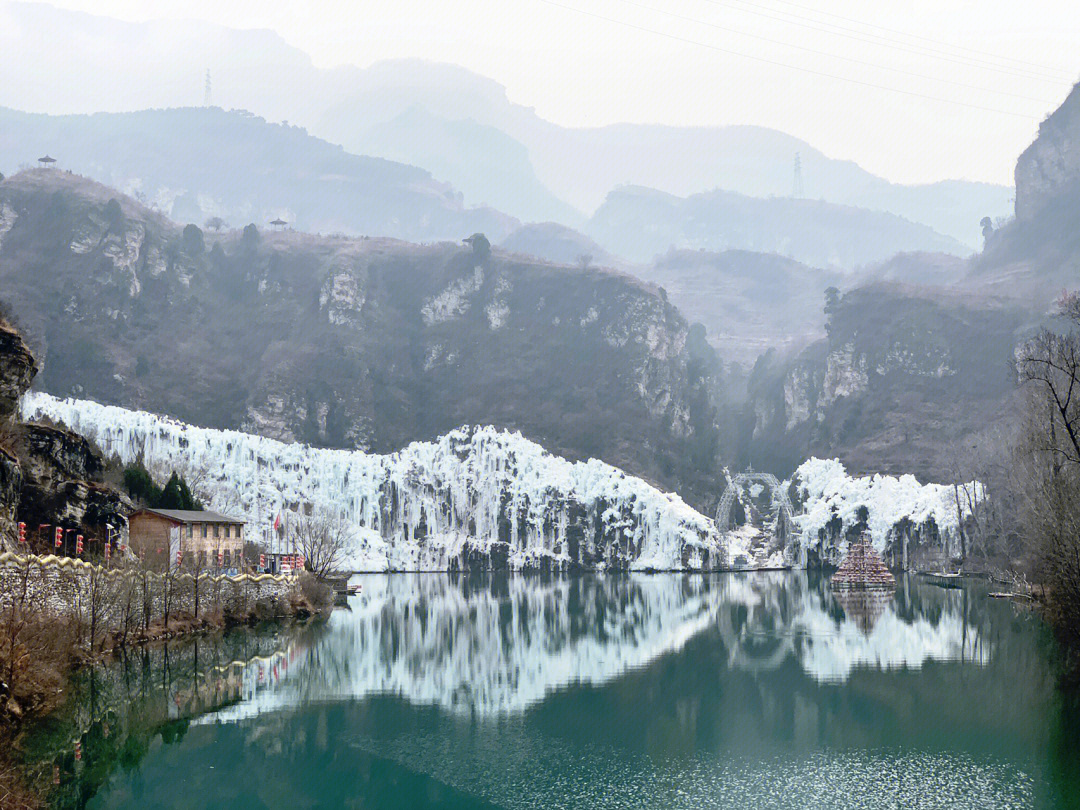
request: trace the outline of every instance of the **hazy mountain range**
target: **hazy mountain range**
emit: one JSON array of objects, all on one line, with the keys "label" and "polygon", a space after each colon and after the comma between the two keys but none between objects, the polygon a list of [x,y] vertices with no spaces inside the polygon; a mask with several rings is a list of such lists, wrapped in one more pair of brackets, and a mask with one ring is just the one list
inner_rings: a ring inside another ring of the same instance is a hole
[{"label": "hazy mountain range", "polygon": [[758,198],[727,191],[713,191],[684,198],[640,187],[623,187],[612,192],[587,224],[586,232],[609,252],[637,261],[648,261],[671,248],[688,248],[712,251],[739,250],[773,253],[815,266],[851,270],[861,266],[886,260],[901,251],[934,251],[962,255],[969,253],[963,244],[926,226],[892,214],[815,200],[784,198]]},{"label": "hazy mountain range", "polygon": [[10,174],[48,152],[59,160],[58,166],[96,179],[138,197],[175,220],[202,225],[209,216],[218,216],[236,228],[253,221],[262,225],[279,217],[295,228],[319,232],[387,236],[418,241],[448,239],[457,241],[478,230],[498,241],[518,226],[518,221],[490,208],[465,206],[461,193],[446,183],[436,181],[425,169],[381,159],[351,154],[292,125],[273,124],[239,111],[192,107],[180,109],[60,116],[36,115],[0,109],[0,170]]},{"label": "hazy mountain range", "polygon": [[804,142],[783,133],[756,127],[693,128],[630,124],[575,130],[543,120],[530,108],[510,102],[502,85],[458,67],[419,61],[380,62],[368,67],[316,68],[309,57],[270,31],[236,30],[190,21],[128,23],[31,3],[0,4],[0,105],[27,111],[98,112],[181,106],[202,102],[204,71],[213,71],[215,104],[251,110],[270,120],[289,120],[353,152],[391,158],[426,168],[464,193],[466,204],[486,203],[520,220],[551,219],[576,227],[617,186],[631,184],[682,197],[718,189],[759,197],[792,195],[794,155],[799,152],[806,197],[889,212],[922,223],[975,249],[980,244],[979,219],[1009,216],[1012,192],[1009,188],[957,180],[921,186],[899,186],[869,173],[851,162],[827,157]]}]

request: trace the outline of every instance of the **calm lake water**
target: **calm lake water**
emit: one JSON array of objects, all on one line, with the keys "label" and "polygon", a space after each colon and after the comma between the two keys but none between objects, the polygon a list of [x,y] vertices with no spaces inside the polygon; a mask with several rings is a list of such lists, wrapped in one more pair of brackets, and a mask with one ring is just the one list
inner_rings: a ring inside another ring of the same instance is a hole
[{"label": "calm lake water", "polygon": [[1055,689],[1051,642],[1039,620],[1005,601],[988,599],[981,584],[946,590],[915,577],[899,580],[895,595],[879,600],[837,599],[823,578],[798,572],[752,574],[544,577],[401,575],[364,577],[364,593],[326,621],[149,651],[83,676],[65,708],[33,734],[25,746],[54,807],[126,808],[967,808],[1067,807],[1079,801],[1080,724]]}]

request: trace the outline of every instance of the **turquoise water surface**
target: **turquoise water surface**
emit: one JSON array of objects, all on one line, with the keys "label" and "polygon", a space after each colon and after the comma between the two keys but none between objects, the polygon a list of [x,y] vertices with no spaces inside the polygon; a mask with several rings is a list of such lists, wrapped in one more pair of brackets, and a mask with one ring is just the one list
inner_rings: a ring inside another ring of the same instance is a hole
[{"label": "turquoise water surface", "polygon": [[1006,601],[989,599],[982,584],[947,590],[913,577],[899,580],[896,592],[875,598],[839,597],[820,576],[799,571],[705,575],[515,576],[390,575],[362,577],[363,592],[326,621],[252,631],[137,654],[83,676],[64,709],[27,739],[26,748],[55,807],[126,808],[978,808],[1067,807],[1077,800],[1080,727],[1055,685],[1052,644],[1038,618]]}]

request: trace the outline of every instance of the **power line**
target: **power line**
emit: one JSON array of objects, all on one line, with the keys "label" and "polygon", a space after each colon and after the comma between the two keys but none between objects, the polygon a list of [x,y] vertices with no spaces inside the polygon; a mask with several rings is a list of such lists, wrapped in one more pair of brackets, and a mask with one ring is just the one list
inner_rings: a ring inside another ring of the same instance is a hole
[{"label": "power line", "polygon": [[[788,19],[769,12],[774,9],[746,0],[734,0],[752,8],[745,8],[720,0],[703,0],[712,4],[825,33],[870,44],[879,45],[922,56],[928,56],[961,65],[978,66],[1000,73],[1062,85],[1072,84],[1063,79],[1039,75],[1027,70],[1013,69],[988,63],[983,60],[964,59],[920,46],[892,41],[880,35],[859,31],[820,21],[783,11],[776,12],[795,19]],[[766,9],[766,11],[755,11],[753,8]]]},{"label": "power line", "polygon": [[962,88],[1008,96],[1047,105],[1054,105],[1053,101],[1008,91],[982,87],[975,85],[870,62],[824,51],[735,29],[707,21],[694,18],[650,6],[630,0],[621,0],[627,4],[689,22],[706,26],[738,35],[804,51],[817,55],[833,58],[867,67],[890,71],[900,74],[926,80],[936,81]]},{"label": "power line", "polygon": [[538,0],[546,4],[640,31],[724,53],[780,67],[872,88],[943,103],[1030,120],[1037,120],[1032,115],[978,105],[883,85],[778,61],[763,57],[734,50],[646,27],[615,18],[560,3],[555,0]]},{"label": "power line", "polygon": [[779,3],[811,12],[816,14],[846,21],[869,28],[873,28],[895,34],[958,50],[989,57],[1003,61],[1009,61],[1035,68],[1049,75],[1058,74],[1062,81],[1073,81],[1066,70],[1050,67],[1026,60],[1001,55],[964,46],[953,44],[921,35],[862,21],[841,15],[817,9],[786,0],[774,0]]}]

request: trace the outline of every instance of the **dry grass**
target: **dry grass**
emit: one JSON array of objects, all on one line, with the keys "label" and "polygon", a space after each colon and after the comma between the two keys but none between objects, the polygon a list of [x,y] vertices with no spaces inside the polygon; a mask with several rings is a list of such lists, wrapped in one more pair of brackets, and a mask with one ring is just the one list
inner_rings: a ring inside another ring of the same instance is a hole
[{"label": "dry grass", "polygon": [[0,731],[0,810],[38,810],[45,807],[44,803],[26,783],[23,775],[16,765],[10,761],[11,741],[7,739],[4,733]]}]

